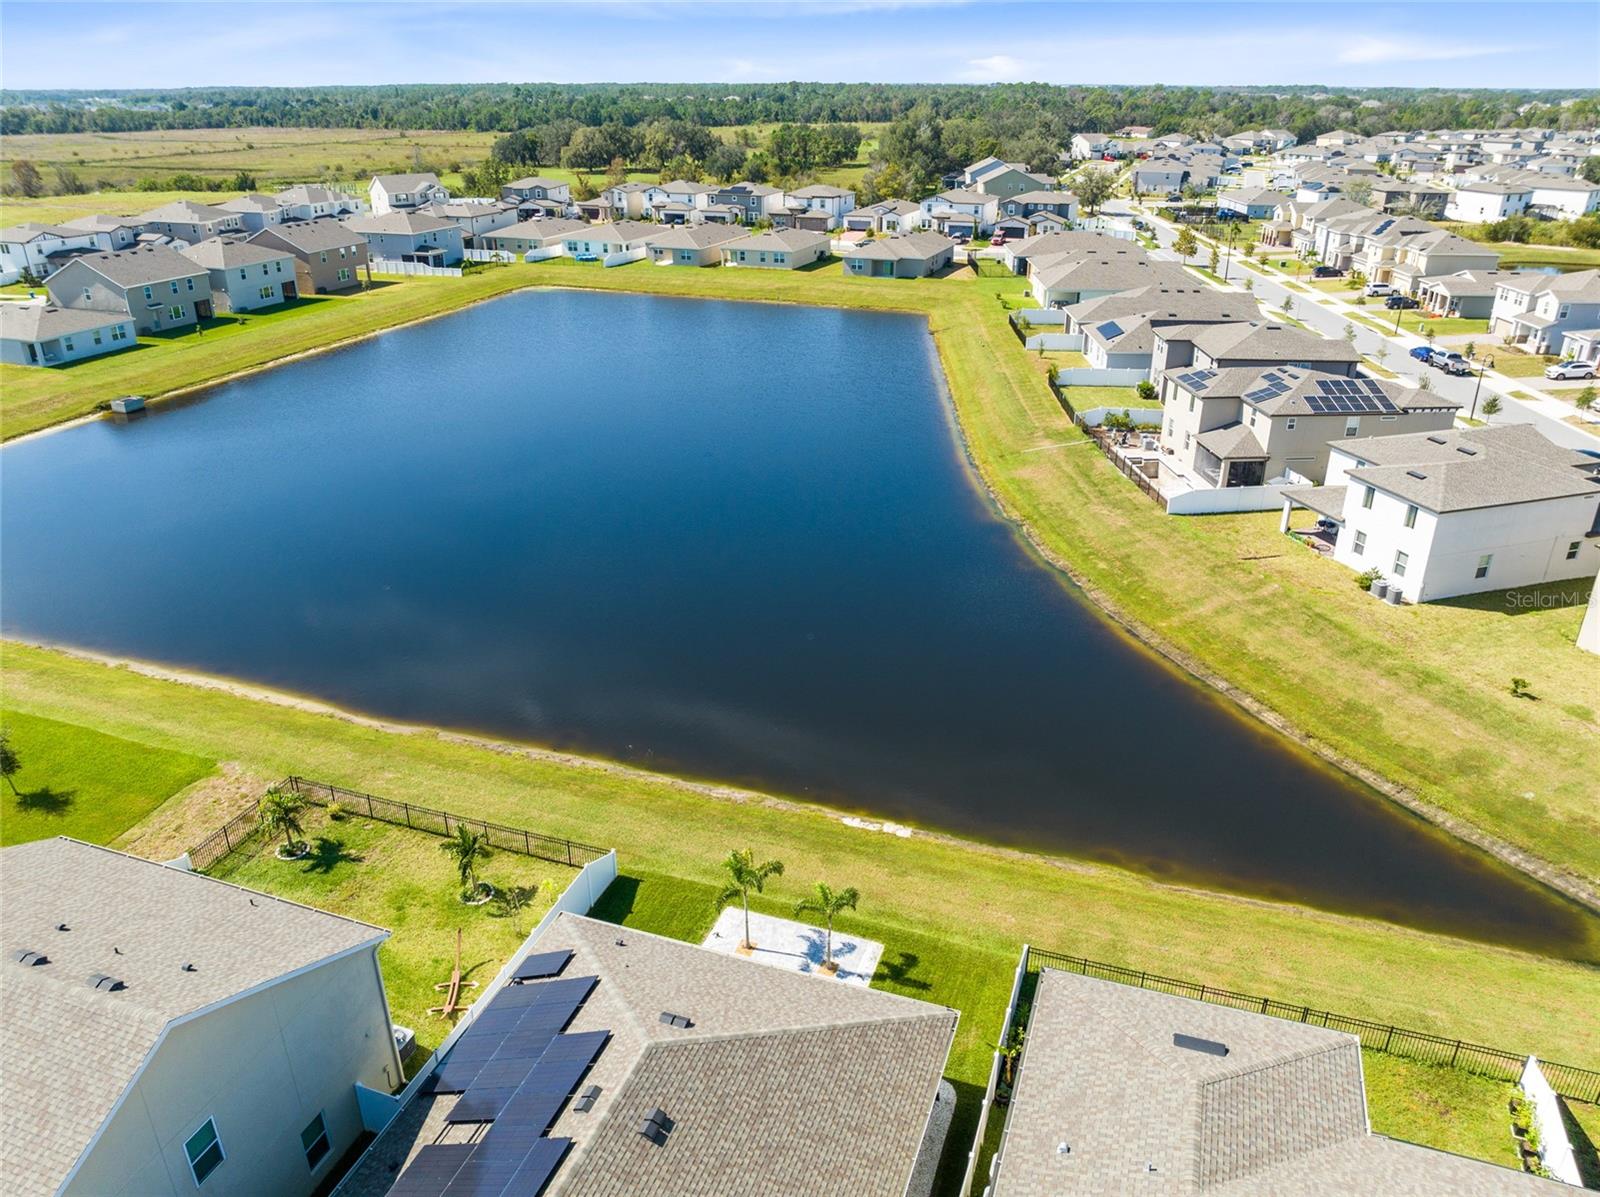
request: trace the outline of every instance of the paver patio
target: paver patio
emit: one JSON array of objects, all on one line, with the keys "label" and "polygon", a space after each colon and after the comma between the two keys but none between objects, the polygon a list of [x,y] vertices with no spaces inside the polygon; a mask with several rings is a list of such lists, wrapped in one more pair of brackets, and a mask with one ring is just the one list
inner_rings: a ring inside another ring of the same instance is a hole
[{"label": "paver patio", "polygon": [[[827,977],[822,969],[825,953],[825,929],[807,924],[752,912],[749,917],[750,933],[756,946],[748,955],[736,951],[744,933],[743,909],[732,904],[723,910],[701,945],[707,949],[724,954],[737,954],[766,965]],[[883,945],[873,941],[841,934],[836,930],[833,937],[833,958],[838,967],[835,980],[864,987],[869,986],[883,951]]]}]

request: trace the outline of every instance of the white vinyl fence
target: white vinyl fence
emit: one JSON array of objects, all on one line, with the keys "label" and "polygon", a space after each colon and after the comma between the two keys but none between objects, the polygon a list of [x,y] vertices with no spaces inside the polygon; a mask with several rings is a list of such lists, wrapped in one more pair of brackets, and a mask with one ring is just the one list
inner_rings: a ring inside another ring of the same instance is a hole
[{"label": "white vinyl fence", "polygon": [[603,256],[601,260],[604,267],[613,267],[643,260],[648,256],[648,246],[641,245],[633,248],[615,252]]},{"label": "white vinyl fence", "polygon": [[564,256],[566,252],[563,244],[559,244],[527,251],[524,255],[524,261],[531,263],[548,260],[557,257]]},{"label": "white vinyl fence", "polygon": [[1274,510],[1281,510],[1283,503],[1282,494],[1285,484],[1195,490],[1170,496],[1167,502],[1167,514],[1176,515],[1235,513]]},{"label": "white vinyl fence", "polygon": [[[1001,1074],[1002,1056],[997,1049],[993,1055],[990,1074],[972,1146],[969,1152],[960,1192],[964,1197],[971,1192],[974,1176]],[[998,1043],[1004,1046],[1017,1007],[1022,985],[1027,973],[1029,946],[1024,943],[1014,977],[1012,990],[1000,1030]],[[990,1167],[990,1179],[994,1172],[994,1162],[998,1160],[1000,1153],[998,1149]]]},{"label": "white vinyl fence", "polygon": [[1533,1122],[1539,1133],[1539,1151],[1542,1162],[1553,1178],[1574,1186],[1582,1187],[1583,1183],[1573,1148],[1566,1130],[1559,1098],[1545,1077],[1536,1058],[1529,1056],[1519,1085],[1533,1108]]},{"label": "white vinyl fence", "polygon": [[469,248],[464,251],[465,259],[469,261],[510,264],[517,260],[517,255],[510,251],[473,248]]},{"label": "white vinyl fence", "polygon": [[1160,428],[1163,412],[1159,408],[1119,407],[1112,405],[1076,411],[1086,426],[1096,427],[1103,423],[1107,415],[1114,413],[1119,414],[1126,412],[1134,424],[1143,427]]},{"label": "white vinyl fence", "polygon": [[458,266],[435,266],[430,264],[378,257],[372,257],[369,263],[372,274],[447,277],[461,277],[464,271]]},{"label": "white vinyl fence", "polygon": [[1082,351],[1084,340],[1083,333],[1033,333],[1027,337],[1024,343],[1025,348],[1032,350],[1065,350]]},{"label": "white vinyl fence", "polygon": [[1067,316],[1064,309],[1021,309],[1014,313],[1017,319],[1026,324],[1032,325],[1065,326]]},{"label": "white vinyl fence", "polygon": [[1140,382],[1148,380],[1149,371],[1134,368],[1112,369],[1101,369],[1086,367],[1060,370],[1057,375],[1058,385],[1066,386],[1135,386]]}]

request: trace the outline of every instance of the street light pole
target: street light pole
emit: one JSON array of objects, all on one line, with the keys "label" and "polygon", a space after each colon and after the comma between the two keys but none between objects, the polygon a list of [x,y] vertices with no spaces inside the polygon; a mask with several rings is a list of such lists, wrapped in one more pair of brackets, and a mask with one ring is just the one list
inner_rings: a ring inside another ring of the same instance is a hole
[{"label": "street light pole", "polygon": [[1469,419],[1476,420],[1476,410],[1483,377],[1485,370],[1484,366],[1480,364],[1480,368],[1477,375]]},{"label": "street light pole", "polygon": [[1396,313],[1395,318],[1394,335],[1398,335],[1400,324],[1404,309],[1398,306],[1395,309]]}]

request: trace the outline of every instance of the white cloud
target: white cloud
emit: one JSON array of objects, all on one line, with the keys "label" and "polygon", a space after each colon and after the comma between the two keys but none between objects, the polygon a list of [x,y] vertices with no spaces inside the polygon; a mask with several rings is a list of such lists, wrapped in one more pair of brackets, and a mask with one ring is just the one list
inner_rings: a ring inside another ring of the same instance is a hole
[{"label": "white cloud", "polygon": [[1010,82],[1024,79],[1034,69],[1027,63],[1004,53],[969,60],[961,75],[963,79],[974,82]]}]

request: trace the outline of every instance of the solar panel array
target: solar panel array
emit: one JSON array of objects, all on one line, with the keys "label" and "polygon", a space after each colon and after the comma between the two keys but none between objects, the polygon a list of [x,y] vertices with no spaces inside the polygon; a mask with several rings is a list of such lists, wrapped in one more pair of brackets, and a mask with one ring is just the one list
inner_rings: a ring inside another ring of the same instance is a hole
[{"label": "solar panel array", "polygon": [[1122,336],[1124,332],[1123,328],[1115,321],[1107,321],[1097,327],[1097,332],[1106,339],[1109,340]]},{"label": "solar panel array", "polygon": [[[537,1197],[554,1174],[572,1143],[568,1138],[546,1138],[546,1133],[610,1039],[609,1030],[566,1032],[566,1028],[599,981],[593,976],[510,983],[496,994],[454,1045],[445,1062],[426,1083],[432,1093],[460,1095],[444,1119],[449,1125],[493,1124],[475,1144],[432,1144],[423,1148],[390,1190],[398,1197]],[[556,952],[527,957],[515,971],[518,978],[552,977],[567,966],[571,952]]]},{"label": "solar panel array", "polygon": [[1288,378],[1276,372],[1270,371],[1261,376],[1261,380],[1264,385],[1252,391],[1245,393],[1242,397],[1246,402],[1255,403],[1274,398],[1291,390],[1295,384]]},{"label": "solar panel array", "polygon": [[1393,413],[1399,411],[1376,380],[1364,378],[1335,378],[1321,380],[1317,382],[1318,393],[1305,395],[1305,400],[1313,412],[1323,414]]},{"label": "solar panel array", "polygon": [[1196,392],[1203,391],[1212,379],[1217,376],[1217,371],[1202,369],[1176,376],[1178,382]]}]

